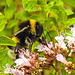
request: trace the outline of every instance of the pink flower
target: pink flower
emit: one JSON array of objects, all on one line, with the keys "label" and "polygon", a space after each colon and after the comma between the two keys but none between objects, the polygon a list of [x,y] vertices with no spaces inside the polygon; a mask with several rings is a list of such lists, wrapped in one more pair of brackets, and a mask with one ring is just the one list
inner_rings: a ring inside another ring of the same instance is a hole
[{"label": "pink flower", "polygon": [[37,46],[38,51],[46,51],[44,50],[49,51],[50,51],[50,50],[53,46],[52,42],[51,41],[48,45],[47,43],[47,47],[46,45],[42,45],[42,44]]},{"label": "pink flower", "polygon": [[50,51],[51,49],[46,46],[43,46],[45,47],[41,50],[46,51]]},{"label": "pink flower", "polygon": [[67,64],[67,61],[65,57],[61,54],[57,54],[56,57],[57,60],[65,64]]},{"label": "pink flower", "polygon": [[70,41],[74,40],[73,39],[73,37],[67,36],[66,39],[68,39]]},{"label": "pink flower", "polygon": [[7,62],[6,67],[9,68],[10,68],[10,66]]},{"label": "pink flower", "polygon": [[29,57],[30,55],[29,49],[28,51],[27,49],[24,53],[25,55]]},{"label": "pink flower", "polygon": [[17,64],[15,65],[20,67],[21,65],[21,67],[26,66],[31,66],[31,65],[29,61],[29,60],[24,57],[25,58],[20,59],[22,58],[16,59],[14,62]]},{"label": "pink flower", "polygon": [[24,53],[22,52],[20,52],[19,55],[20,58],[24,58]]},{"label": "pink flower", "polygon": [[69,72],[69,75],[72,71],[73,70],[69,70],[68,74]]},{"label": "pink flower", "polygon": [[13,74],[16,75],[24,75],[24,71],[16,70],[18,69],[13,69]]},{"label": "pink flower", "polygon": [[6,68],[7,67],[4,72],[4,73],[8,73],[16,75],[24,75],[24,71],[22,71],[15,69],[10,68],[9,64],[6,64]]},{"label": "pink flower", "polygon": [[52,42],[51,41],[48,45],[49,48],[52,48],[53,46]]},{"label": "pink flower", "polygon": [[61,46],[62,48],[66,47],[66,44],[64,42],[64,37],[62,36],[58,36],[54,38],[57,40],[57,41],[60,47]]},{"label": "pink flower", "polygon": [[9,64],[7,62],[6,67],[7,67],[4,71],[4,73],[12,73],[12,69],[11,69]]},{"label": "pink flower", "polygon": [[66,72],[68,72],[69,74],[73,71],[72,70],[68,70],[68,67],[65,67]]},{"label": "pink flower", "polygon": [[16,68],[14,71],[14,75],[19,75],[18,70]]},{"label": "pink flower", "polygon": [[67,73],[68,71],[69,75],[72,71],[71,67],[72,65],[72,63],[73,62],[69,61],[66,66],[65,69]]},{"label": "pink flower", "polygon": [[38,51],[41,51],[39,52],[43,51],[44,45],[40,44],[42,45],[38,45],[37,47]]},{"label": "pink flower", "polygon": [[58,41],[59,44],[59,42],[63,42],[64,38],[63,36],[58,36],[54,38]]}]

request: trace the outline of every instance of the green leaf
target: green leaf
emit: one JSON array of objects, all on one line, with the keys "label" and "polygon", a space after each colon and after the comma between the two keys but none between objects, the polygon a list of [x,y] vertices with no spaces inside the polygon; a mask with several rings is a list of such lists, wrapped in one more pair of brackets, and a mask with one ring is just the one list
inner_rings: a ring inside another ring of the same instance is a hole
[{"label": "green leaf", "polygon": [[[49,31],[50,29],[53,26],[54,23],[53,23],[53,21],[51,20],[51,18],[48,18],[47,21],[43,24],[44,29],[46,29],[46,30],[44,30],[44,34],[46,34],[47,33],[47,31]],[[46,31],[46,30],[48,30]]]},{"label": "green leaf", "polygon": [[5,35],[9,36],[13,34],[12,33],[11,29],[6,28],[0,32],[0,35]]},{"label": "green leaf", "polygon": [[65,69],[62,69],[66,67],[64,67],[61,69],[62,75],[69,75],[68,71],[67,73]]},{"label": "green leaf", "polygon": [[54,5],[55,1],[54,2],[53,0],[49,2],[48,5],[50,7],[52,7]]},{"label": "green leaf", "polygon": [[16,25],[18,24],[18,20],[14,19],[12,20],[8,23],[8,24],[7,28],[11,28]]},{"label": "green leaf", "polygon": [[6,36],[2,35],[1,37],[0,35],[0,45],[5,45],[12,46],[16,46],[16,44],[13,40]]},{"label": "green leaf", "polygon": [[51,17],[51,19],[54,23],[54,24],[58,29],[58,24],[57,20],[53,17]]},{"label": "green leaf", "polygon": [[75,0],[63,0],[64,2],[71,6],[75,8]]},{"label": "green leaf", "polygon": [[71,15],[75,13],[71,10],[69,9],[68,9],[66,10],[65,10],[67,15]]},{"label": "green leaf", "polygon": [[46,4],[45,1],[37,0],[37,4],[40,5],[45,5]]},{"label": "green leaf", "polygon": [[23,8],[25,4],[29,4],[27,3],[31,0],[22,0],[22,2]]},{"label": "green leaf", "polygon": [[30,16],[31,15],[27,12],[23,11],[19,11],[15,13],[15,18],[23,21],[27,20]]},{"label": "green leaf", "polygon": [[52,29],[49,33],[51,37],[53,37],[57,36],[57,32],[53,30]]},{"label": "green leaf", "polygon": [[0,31],[2,31],[4,29],[7,22],[5,19],[5,17],[0,11]]},{"label": "green leaf", "polygon": [[22,0],[23,7],[26,11],[31,12],[38,11],[42,9],[40,7],[36,8],[37,2],[38,1],[32,0],[33,1],[29,0],[25,1],[26,0]]},{"label": "green leaf", "polygon": [[2,15],[1,11],[0,13],[0,17]]},{"label": "green leaf", "polygon": [[9,6],[11,7],[6,6],[4,10],[5,17],[8,18],[8,19],[12,17],[15,11],[17,6],[16,3],[14,3]]},{"label": "green leaf", "polygon": [[23,8],[27,11],[31,11],[32,9],[36,4],[36,2],[34,1],[30,1],[28,0],[27,2],[24,0],[22,0]]},{"label": "green leaf", "polygon": [[0,12],[0,19],[4,19],[4,15]]},{"label": "green leaf", "polygon": [[60,6],[63,6],[63,4],[62,0],[56,0],[56,4]]},{"label": "green leaf", "polygon": [[31,19],[35,19],[36,21],[39,17],[37,15],[33,15],[29,18]]},{"label": "green leaf", "polygon": [[41,10],[40,13],[40,17],[44,19],[46,18],[46,12],[43,10]]},{"label": "green leaf", "polygon": [[0,73],[2,75],[9,75],[11,74],[5,73]]},{"label": "green leaf", "polygon": [[60,9],[59,8],[58,6],[53,6],[49,9],[52,10],[50,12],[54,14],[56,16],[57,16],[58,19],[58,14]]},{"label": "green leaf", "polygon": [[5,69],[3,68],[7,66],[6,65],[7,63],[11,65],[13,61],[7,54],[8,53],[8,49],[0,49],[0,70],[1,72]]},{"label": "green leaf", "polygon": [[67,26],[69,26],[73,24],[75,24],[75,18],[70,18],[72,19],[68,19],[66,23]]},{"label": "green leaf", "polygon": [[55,6],[51,7],[51,12],[54,13],[59,21],[60,24],[61,22],[61,25],[65,25],[65,23],[67,20],[67,15],[64,8],[61,6]]},{"label": "green leaf", "polygon": [[6,22],[7,24],[6,20],[1,20],[0,18],[0,31],[2,31],[5,27]]},{"label": "green leaf", "polygon": [[11,1],[12,0],[6,0],[6,5],[7,3],[8,7],[10,7]]},{"label": "green leaf", "polygon": [[64,8],[61,6],[59,8],[58,16],[62,25],[62,23],[66,24],[65,23],[67,19],[67,15]]},{"label": "green leaf", "polygon": [[32,52],[34,52],[34,50],[38,47],[36,46],[40,43],[36,41],[37,42],[33,43],[32,48]]}]

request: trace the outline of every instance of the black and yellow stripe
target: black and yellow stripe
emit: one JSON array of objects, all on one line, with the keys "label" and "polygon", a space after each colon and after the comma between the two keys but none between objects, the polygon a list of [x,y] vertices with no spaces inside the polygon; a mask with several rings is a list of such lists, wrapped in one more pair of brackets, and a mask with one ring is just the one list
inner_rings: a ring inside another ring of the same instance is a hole
[{"label": "black and yellow stripe", "polygon": [[[34,41],[35,42],[35,41],[39,41],[40,43],[42,43],[42,40],[39,40],[42,35],[43,32],[43,26],[42,25],[40,25],[40,23],[35,20],[32,19],[31,20],[27,20],[28,21],[23,22],[19,25],[19,30],[15,34],[13,34],[14,37],[11,39],[14,40],[14,41],[18,45],[15,47],[15,53],[18,53],[17,51],[19,51],[17,49],[19,49],[19,46],[20,48],[25,47],[26,48],[26,46],[30,46],[29,48],[31,48],[32,45]],[[12,48],[13,49],[13,47],[12,46],[9,46],[9,48]],[[16,48],[18,48],[16,49]],[[16,50],[17,50],[17,51]]]}]

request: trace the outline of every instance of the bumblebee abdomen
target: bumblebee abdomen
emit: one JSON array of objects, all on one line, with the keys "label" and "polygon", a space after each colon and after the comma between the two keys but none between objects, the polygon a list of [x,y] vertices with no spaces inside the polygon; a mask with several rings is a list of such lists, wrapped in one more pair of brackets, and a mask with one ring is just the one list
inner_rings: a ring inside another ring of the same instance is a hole
[{"label": "bumblebee abdomen", "polygon": [[14,40],[15,43],[18,43],[19,42],[19,38],[15,37],[13,37],[12,40]]}]

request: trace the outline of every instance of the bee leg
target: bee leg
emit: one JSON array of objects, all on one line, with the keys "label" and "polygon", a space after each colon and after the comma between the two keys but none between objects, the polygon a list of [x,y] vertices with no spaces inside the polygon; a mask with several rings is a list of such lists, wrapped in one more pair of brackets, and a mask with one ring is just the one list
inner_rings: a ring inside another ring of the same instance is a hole
[{"label": "bee leg", "polygon": [[29,47],[30,52],[32,47],[32,42],[30,38],[28,37],[25,38],[25,42]]},{"label": "bee leg", "polygon": [[33,44],[30,44],[29,46],[29,50],[31,53],[32,45]]},{"label": "bee leg", "polygon": [[15,48],[15,52],[17,55],[19,48],[19,43],[17,43],[17,46]]},{"label": "bee leg", "polygon": [[16,59],[20,57],[19,56],[18,54],[19,54],[18,50],[19,52],[19,48],[20,44],[18,42],[17,45],[15,48]]},{"label": "bee leg", "polygon": [[47,43],[44,37],[42,35],[42,39],[38,38],[40,39],[38,41],[43,44],[46,45],[47,45]]}]

